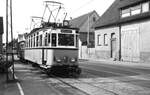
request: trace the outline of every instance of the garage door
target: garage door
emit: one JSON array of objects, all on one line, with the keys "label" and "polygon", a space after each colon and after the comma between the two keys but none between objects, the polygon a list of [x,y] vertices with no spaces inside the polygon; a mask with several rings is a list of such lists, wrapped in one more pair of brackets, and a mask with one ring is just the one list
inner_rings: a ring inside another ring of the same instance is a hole
[{"label": "garage door", "polygon": [[127,30],[122,30],[121,39],[121,53],[122,57],[121,57],[123,61],[139,61],[140,56],[139,47],[139,29],[129,29]]}]

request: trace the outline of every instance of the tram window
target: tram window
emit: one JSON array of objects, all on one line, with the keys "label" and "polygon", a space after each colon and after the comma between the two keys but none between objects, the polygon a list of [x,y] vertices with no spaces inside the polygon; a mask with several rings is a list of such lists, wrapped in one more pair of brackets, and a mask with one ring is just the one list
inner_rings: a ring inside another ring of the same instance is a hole
[{"label": "tram window", "polygon": [[26,39],[26,47],[28,47],[28,39]]},{"label": "tram window", "polygon": [[35,43],[35,36],[34,39],[34,48],[36,46]]},{"label": "tram window", "polygon": [[39,39],[39,32],[37,32],[36,39],[36,47],[38,47]]},{"label": "tram window", "polygon": [[29,47],[29,42],[27,38],[27,47]]},{"label": "tram window", "polygon": [[52,34],[52,46],[56,46],[57,40],[56,34]]},{"label": "tram window", "polygon": [[47,34],[46,32],[45,39],[45,46],[49,45],[47,43]]},{"label": "tram window", "polygon": [[48,35],[48,45],[50,42],[50,32]]},{"label": "tram window", "polygon": [[36,37],[36,46],[38,46],[38,34]]},{"label": "tram window", "polygon": [[33,45],[33,39],[31,35],[31,48]]},{"label": "tram window", "polygon": [[40,46],[42,46],[42,35],[40,35]]},{"label": "tram window", "polygon": [[74,46],[74,35],[72,34],[58,34],[58,45],[61,46]]},{"label": "tram window", "polygon": [[30,48],[31,46],[31,36],[30,38]]},{"label": "tram window", "polygon": [[31,47],[31,39],[29,39],[29,47]]},{"label": "tram window", "polygon": [[76,35],[76,47],[78,47],[78,35]]}]

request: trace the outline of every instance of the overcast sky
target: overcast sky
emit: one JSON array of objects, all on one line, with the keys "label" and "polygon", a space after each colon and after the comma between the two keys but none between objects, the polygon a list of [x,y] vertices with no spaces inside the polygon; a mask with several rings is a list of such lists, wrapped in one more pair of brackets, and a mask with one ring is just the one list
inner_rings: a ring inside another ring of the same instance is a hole
[{"label": "overcast sky", "polygon": [[[17,37],[17,34],[20,33],[24,33],[27,28],[30,28],[31,18],[31,16],[37,16],[41,17],[43,15],[44,9],[44,5],[43,1],[46,1],[44,0],[12,0],[13,4],[13,28],[14,36]],[[85,14],[94,10],[100,15],[102,15],[106,10],[113,2],[115,0],[54,0],[52,1],[57,1],[63,3],[66,10],[68,14],[68,18],[70,17],[74,18],[79,16]],[[0,16],[6,17],[5,16],[5,7],[6,3],[4,2],[7,0],[0,0]],[[5,21],[5,18],[4,19]]]}]

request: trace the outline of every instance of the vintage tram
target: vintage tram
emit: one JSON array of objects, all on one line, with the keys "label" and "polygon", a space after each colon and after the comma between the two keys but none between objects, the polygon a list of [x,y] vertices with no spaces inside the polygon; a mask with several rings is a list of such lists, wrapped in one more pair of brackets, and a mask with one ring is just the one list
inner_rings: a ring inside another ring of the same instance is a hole
[{"label": "vintage tram", "polygon": [[62,74],[73,75],[78,75],[81,73],[81,69],[79,68],[78,61],[78,36],[79,36],[77,28],[70,28],[69,25],[65,25],[65,23],[68,23],[68,21],[64,21],[64,24],[56,24],[54,23],[49,26],[50,27],[37,28],[33,29],[26,37],[24,53],[24,59],[33,63],[33,65],[38,65],[48,73],[52,73],[59,74],[64,75]]},{"label": "vintage tram", "polygon": [[[32,31],[26,35],[25,40],[25,48],[20,50],[21,52],[22,57],[19,58],[21,58],[25,60],[25,61],[32,62],[33,65],[36,65],[40,67],[45,71],[50,74],[53,73],[61,75],[67,74],[68,75],[78,75],[81,73],[81,69],[79,68],[78,59],[78,37],[79,35],[78,30],[79,29],[70,27],[69,22],[70,21],[65,20],[67,13],[64,13],[62,14],[66,16],[62,19],[62,23],[60,23],[60,19],[58,19],[59,16],[62,17],[62,15],[58,15],[58,13],[63,13],[59,11],[62,10],[64,10],[63,4],[59,2],[51,1],[45,1],[45,8],[43,16],[39,27],[35,28],[35,26]],[[49,16],[48,21],[44,21],[44,17],[47,11],[46,10],[47,8],[50,15]],[[34,17],[35,19],[39,19],[39,17]],[[32,21],[34,21],[33,18]]]}]

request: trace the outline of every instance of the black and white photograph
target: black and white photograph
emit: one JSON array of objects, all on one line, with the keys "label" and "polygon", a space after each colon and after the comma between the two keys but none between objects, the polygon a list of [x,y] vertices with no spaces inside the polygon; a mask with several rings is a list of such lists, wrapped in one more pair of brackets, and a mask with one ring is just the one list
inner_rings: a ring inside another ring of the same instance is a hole
[{"label": "black and white photograph", "polygon": [[0,95],[150,95],[150,0],[0,0]]}]

